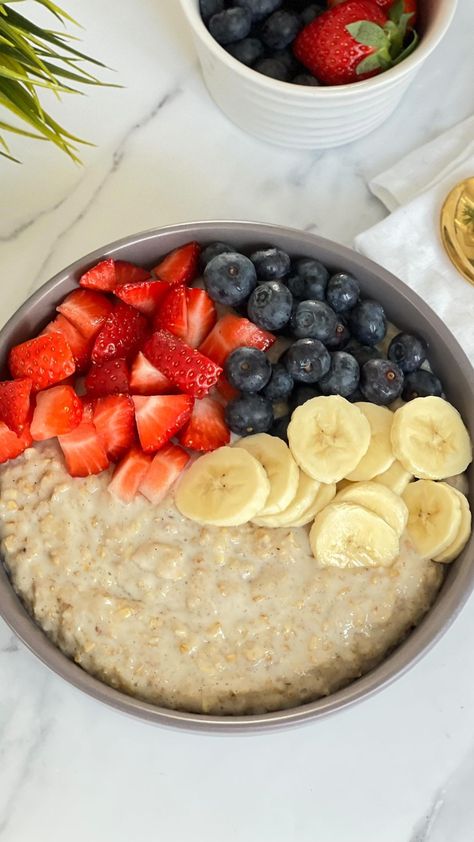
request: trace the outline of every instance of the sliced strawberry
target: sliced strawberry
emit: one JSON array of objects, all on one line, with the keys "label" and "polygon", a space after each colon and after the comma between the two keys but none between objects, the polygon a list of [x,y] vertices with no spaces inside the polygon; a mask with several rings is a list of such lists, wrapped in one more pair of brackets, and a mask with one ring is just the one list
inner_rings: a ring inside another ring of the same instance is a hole
[{"label": "sliced strawberry", "polygon": [[151,457],[141,451],[139,447],[133,447],[122,460],[115,469],[113,477],[108,486],[109,492],[115,497],[126,503],[130,502],[134,498],[151,462]]},{"label": "sliced strawberry", "polygon": [[68,473],[74,477],[81,477],[99,473],[107,468],[109,463],[105,450],[94,425],[91,420],[83,420],[71,433],[57,437],[64,456]]},{"label": "sliced strawberry", "polygon": [[186,289],[183,285],[168,287],[167,293],[159,307],[153,322],[156,329],[164,329],[184,340],[186,339],[188,327]]},{"label": "sliced strawberry", "polygon": [[219,380],[216,387],[220,395],[227,401],[233,400],[239,396],[240,392],[228,382],[228,381],[223,374]]},{"label": "sliced strawberry", "polygon": [[178,439],[183,446],[197,451],[212,451],[217,448],[228,444],[230,440],[230,432],[225,422],[224,413],[224,407],[217,401],[209,397],[195,401],[191,418],[178,435]]},{"label": "sliced strawberry", "polygon": [[137,428],[141,446],[145,452],[155,452],[176,433],[190,418],[194,402],[192,398],[186,395],[162,395],[158,396],[133,396]]},{"label": "sliced strawberry", "polygon": [[85,379],[85,386],[88,396],[99,397],[110,394],[129,393],[129,378],[127,362],[123,359],[114,359],[92,365]]},{"label": "sliced strawberry", "polygon": [[97,334],[101,326],[111,311],[113,307],[112,301],[102,293],[87,289],[77,289],[68,295],[56,309],[74,325],[86,339],[90,339]]},{"label": "sliced strawberry", "polygon": [[170,284],[188,284],[197,277],[198,272],[199,258],[201,251],[199,243],[195,242],[191,242],[176,249],[166,256],[153,270],[156,276],[160,279]]},{"label": "sliced strawberry", "polygon": [[138,283],[127,283],[115,289],[115,293],[122,301],[138,310],[146,315],[152,315],[156,310],[159,304],[169,289],[169,285],[162,281],[154,280],[148,280]]},{"label": "sliced strawberry", "polygon": [[197,288],[188,288],[186,291],[187,313],[187,334],[183,338],[191,348],[198,348],[212,329],[216,322],[217,318],[216,308],[212,300],[205,290]]},{"label": "sliced strawberry", "polygon": [[26,377],[31,378],[33,391],[38,391],[62,380],[74,373],[76,367],[71,350],[62,333],[55,333],[39,336],[13,347],[9,354],[9,365],[12,376],[16,379]]},{"label": "sliced strawberry", "polygon": [[96,401],[92,398],[86,395],[86,396],[81,397],[82,407],[83,405],[83,411],[81,423],[87,421],[93,422],[94,406]]},{"label": "sliced strawberry", "polygon": [[135,354],[147,335],[148,325],[146,318],[137,310],[122,302],[118,301],[113,310],[106,319],[97,336],[92,351],[92,359],[95,363],[120,358],[127,358]]},{"label": "sliced strawberry", "polygon": [[112,259],[105,259],[94,266],[81,276],[78,284],[83,287],[105,291],[112,291],[116,285],[116,277],[115,264]]},{"label": "sliced strawberry", "polygon": [[85,338],[75,326],[63,315],[59,314],[56,318],[45,327],[43,334],[50,334],[59,333],[63,335],[72,351],[77,373],[83,372],[87,367],[90,357],[91,345],[91,341]]},{"label": "sliced strawberry", "polygon": [[127,284],[133,284],[143,282],[151,278],[151,272],[130,262],[118,260],[115,263],[115,269],[116,281],[115,286],[119,286]]},{"label": "sliced strawberry", "polygon": [[16,380],[0,382],[0,420],[19,436],[28,425],[31,414],[31,398],[32,381],[28,378],[24,378]]},{"label": "sliced strawberry", "polygon": [[156,454],[153,459],[138,488],[139,492],[143,494],[152,504],[157,505],[164,499],[172,486],[188,462],[190,458],[189,454],[179,446],[168,443],[163,446]]},{"label": "sliced strawberry", "polygon": [[192,349],[181,340],[165,330],[161,330],[154,333],[144,345],[143,350],[145,356],[176,385],[179,390],[198,398],[203,398],[217,381],[223,370],[212,361],[196,350]]},{"label": "sliced strawberry", "polygon": [[264,351],[275,342],[276,338],[270,333],[258,327],[247,319],[229,313],[220,319],[201,345],[199,351],[207,356],[219,365],[223,365],[229,353],[236,348],[241,346],[257,348]]},{"label": "sliced strawberry", "polygon": [[44,391],[39,392],[36,397],[36,404],[33,414],[30,431],[34,441],[40,441],[71,432],[81,421],[83,410],[81,399],[76,394],[73,388],[67,385],[58,385]]},{"label": "sliced strawberry", "polygon": [[134,406],[130,398],[125,395],[111,395],[100,398],[96,401],[93,413],[93,421],[100,439],[110,460],[115,461],[121,457],[132,445],[135,435]]},{"label": "sliced strawberry", "polygon": [[32,441],[28,426],[23,430],[20,436],[17,436],[4,422],[0,422],[0,463],[3,463],[20,455],[28,447],[32,444]]},{"label": "sliced strawberry", "polygon": [[130,392],[133,394],[152,395],[161,394],[168,394],[174,391],[173,383],[163,374],[146,358],[142,352],[139,352],[132,365],[130,376]]}]

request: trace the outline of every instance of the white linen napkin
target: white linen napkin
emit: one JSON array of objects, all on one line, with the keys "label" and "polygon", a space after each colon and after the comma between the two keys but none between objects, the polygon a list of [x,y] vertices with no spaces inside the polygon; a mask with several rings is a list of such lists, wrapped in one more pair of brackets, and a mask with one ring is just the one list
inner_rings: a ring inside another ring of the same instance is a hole
[{"label": "white linen napkin", "polygon": [[455,335],[474,364],[474,286],[470,284],[457,272],[444,251],[440,238],[439,215],[444,199],[457,182],[474,175],[474,115],[407,156],[390,169],[374,178],[369,185],[371,190],[385,205],[391,213],[386,219],[356,237],[355,249],[379,263],[399,277],[417,292],[437,313]]}]

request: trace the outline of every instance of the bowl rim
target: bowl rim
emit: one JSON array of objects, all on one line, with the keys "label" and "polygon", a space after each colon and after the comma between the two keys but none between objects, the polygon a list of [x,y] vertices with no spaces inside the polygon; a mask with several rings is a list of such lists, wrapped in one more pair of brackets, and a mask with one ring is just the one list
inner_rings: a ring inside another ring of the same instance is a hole
[{"label": "bowl rim", "polygon": [[249,82],[268,90],[291,96],[291,91],[308,102],[320,98],[345,98],[352,94],[368,92],[395,84],[416,69],[433,51],[447,32],[456,11],[458,0],[442,0],[439,13],[439,21],[437,27],[421,38],[416,50],[399,64],[376,76],[365,80],[336,86],[307,87],[273,79],[257,72],[237,60],[222,46],[214,39],[207,29],[199,12],[199,0],[178,0],[192,30],[209,52],[213,53],[220,62]]},{"label": "bowl rim", "polygon": [[[51,642],[27,612],[14,590],[0,558],[0,614],[15,634],[52,671],[83,692],[115,709],[142,720],[201,733],[226,734],[258,733],[323,718],[370,698],[404,675],[430,651],[456,619],[474,588],[474,564],[465,564],[455,576],[448,574],[436,601],[417,627],[374,669],[327,697],[295,707],[263,714],[238,716],[223,716],[191,713],[164,708],[138,699],[113,688],[86,672]],[[271,242],[273,237],[283,237],[294,242],[295,252],[302,252],[306,245],[325,249],[334,255],[335,261],[346,258],[355,264],[354,271],[371,271],[413,309],[428,319],[433,330],[450,349],[470,382],[470,388],[474,395],[474,369],[460,345],[444,323],[418,295],[398,278],[378,264],[350,248],[312,233],[276,224],[233,220],[208,220],[187,222],[151,229],[124,237],[96,249],[75,261],[52,277],[25,301],[0,330],[0,344],[8,339],[16,324],[38,304],[73,278],[103,258],[118,256],[125,247],[137,246],[149,240],[157,242],[158,247],[170,235],[179,234],[184,244],[192,238],[213,241],[217,238],[225,239],[226,234],[257,235],[262,242]],[[397,654],[402,653],[410,640],[414,649],[397,664]],[[474,534],[464,554],[474,546]]]}]

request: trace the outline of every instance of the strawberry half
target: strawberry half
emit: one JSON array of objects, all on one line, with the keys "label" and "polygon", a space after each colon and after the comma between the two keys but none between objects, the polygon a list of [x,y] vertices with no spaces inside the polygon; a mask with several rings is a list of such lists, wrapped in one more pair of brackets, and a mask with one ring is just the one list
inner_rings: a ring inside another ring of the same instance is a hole
[{"label": "strawberry half", "polygon": [[146,319],[138,310],[118,300],[113,310],[107,317],[96,338],[92,351],[92,360],[96,363],[119,358],[127,358],[137,352],[148,332],[148,323]]},{"label": "strawberry half", "polygon": [[118,260],[113,262],[115,266],[116,286],[139,283],[145,281],[151,277],[151,272],[132,263],[125,261]]},{"label": "strawberry half", "polygon": [[16,380],[0,382],[0,420],[19,436],[28,425],[31,414],[31,398],[32,381],[28,378],[24,378]]},{"label": "strawberry half", "polygon": [[153,322],[156,329],[163,329],[168,331],[181,339],[186,340],[188,327],[187,302],[186,291],[184,285],[180,285],[169,288],[156,314]]},{"label": "strawberry half", "polygon": [[96,397],[112,394],[129,393],[129,377],[127,364],[124,359],[114,359],[92,365],[85,379],[85,388],[89,396]]},{"label": "strawberry half", "polygon": [[181,447],[167,443],[159,450],[154,457],[138,487],[138,491],[146,497],[152,504],[157,505],[163,501],[172,486],[189,461],[190,457]]},{"label": "strawberry half", "polygon": [[39,392],[36,397],[36,403],[30,429],[31,435],[34,441],[40,441],[71,432],[80,423],[83,412],[82,402],[70,385],[58,385],[44,391]]},{"label": "strawberry half", "polygon": [[58,441],[64,456],[68,473],[74,477],[82,477],[100,473],[108,467],[109,463],[106,452],[93,423],[89,420],[83,420],[72,432],[58,437]]},{"label": "strawberry half", "polygon": [[166,256],[153,270],[156,276],[169,284],[189,284],[197,277],[201,250],[200,244],[194,241],[176,249]]},{"label": "strawberry half", "polygon": [[32,440],[28,426],[23,430],[20,436],[17,436],[4,422],[0,422],[0,463],[3,463],[20,455],[28,447],[32,444]]},{"label": "strawberry half", "polygon": [[261,329],[247,319],[231,314],[222,317],[211,331],[199,348],[199,351],[221,366],[222,366],[230,352],[237,348],[243,346],[266,350],[275,342],[276,337],[270,333]]},{"label": "strawberry half", "polygon": [[222,373],[222,368],[196,350],[191,348],[181,340],[165,330],[161,330],[154,333],[144,345],[143,350],[145,356],[171,380],[177,388],[186,393],[198,398],[204,397],[215,384]]},{"label": "strawberry half", "polygon": [[187,315],[187,334],[183,338],[191,348],[198,348],[215,325],[217,318],[216,308],[211,298],[205,290],[197,288],[188,288],[186,291]]},{"label": "strawberry half", "polygon": [[159,304],[169,289],[169,285],[162,281],[154,280],[147,280],[139,283],[128,283],[116,288],[114,291],[116,296],[120,298],[122,301],[138,310],[145,315],[152,315],[156,310]]},{"label": "strawberry half", "polygon": [[117,466],[112,479],[108,486],[109,492],[115,497],[123,502],[128,503],[134,498],[151,462],[151,457],[141,451],[139,447],[133,447]]},{"label": "strawberry half", "polygon": [[44,328],[43,334],[50,334],[59,333],[63,335],[67,342],[71,350],[76,367],[76,373],[83,372],[87,366],[90,358],[91,342],[83,336],[83,335],[64,315],[60,314]]},{"label": "strawberry half", "polygon": [[101,261],[82,275],[79,281],[80,286],[106,292],[113,292],[117,286],[128,283],[135,283],[143,281],[150,277],[150,273],[146,270],[131,263],[124,261],[116,261],[110,258]]},{"label": "strawberry half", "polygon": [[125,395],[111,395],[97,399],[95,403],[93,414],[93,421],[100,439],[110,460],[115,461],[122,457],[127,450],[132,446],[135,435],[134,406],[130,398]]},{"label": "strawberry half", "polygon": [[230,432],[225,422],[224,413],[224,407],[217,401],[209,397],[195,401],[191,418],[184,428],[179,432],[178,439],[183,446],[197,451],[212,451],[217,448],[228,444],[230,440]]},{"label": "strawberry half", "polygon": [[111,311],[113,307],[111,300],[101,293],[87,289],[77,289],[67,296],[56,309],[74,325],[86,339],[90,339],[97,334],[101,326]]},{"label": "strawberry half", "polygon": [[143,449],[146,453],[156,451],[173,436],[190,418],[194,402],[192,398],[186,395],[162,395],[158,396],[133,396],[136,421],[140,442]]},{"label": "strawberry half", "polygon": [[139,352],[132,365],[130,375],[130,392],[133,394],[150,395],[163,394],[168,394],[174,391],[174,387],[170,380],[155,367],[145,356],[142,352]]},{"label": "strawberry half", "polygon": [[227,401],[233,400],[240,396],[240,391],[231,385],[225,377],[226,376],[222,375],[217,383],[216,387],[220,395]]},{"label": "strawberry half", "polygon": [[9,354],[9,365],[12,376],[16,379],[26,377],[31,378],[33,391],[38,391],[62,380],[75,372],[76,367],[71,350],[64,336],[60,333],[54,333],[39,336],[13,347]]}]

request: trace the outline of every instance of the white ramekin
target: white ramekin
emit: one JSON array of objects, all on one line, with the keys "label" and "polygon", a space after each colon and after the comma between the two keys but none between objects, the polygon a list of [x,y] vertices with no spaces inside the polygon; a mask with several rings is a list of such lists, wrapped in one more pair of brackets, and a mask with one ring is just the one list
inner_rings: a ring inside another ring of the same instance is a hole
[{"label": "white ramekin", "polygon": [[421,41],[414,53],[397,66],[376,77],[353,84],[329,87],[308,88],[274,80],[252,70],[236,60],[214,40],[205,27],[199,12],[199,0],[180,0],[182,8],[190,25],[207,87],[212,97],[226,115],[242,129],[262,140],[282,146],[306,149],[323,149],[342,145],[368,134],[390,116],[423,63],[440,41],[449,27],[457,5],[457,0],[420,0],[419,29],[421,33]]}]

